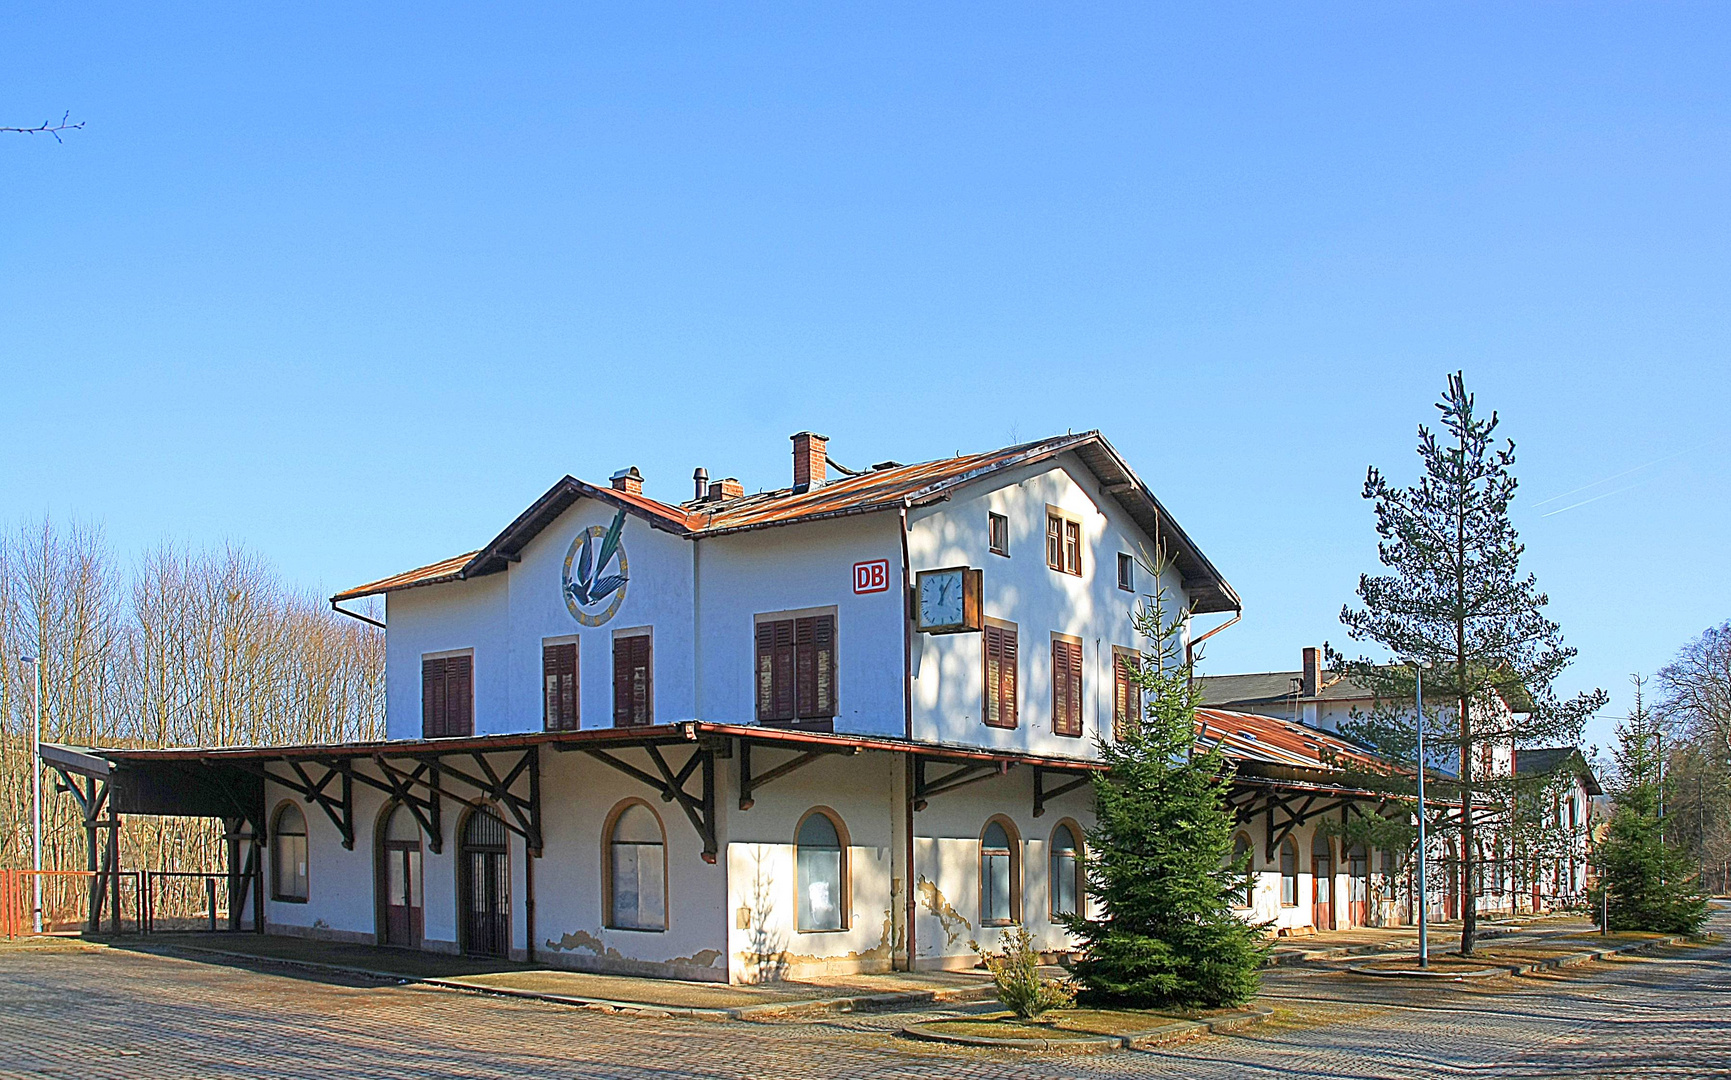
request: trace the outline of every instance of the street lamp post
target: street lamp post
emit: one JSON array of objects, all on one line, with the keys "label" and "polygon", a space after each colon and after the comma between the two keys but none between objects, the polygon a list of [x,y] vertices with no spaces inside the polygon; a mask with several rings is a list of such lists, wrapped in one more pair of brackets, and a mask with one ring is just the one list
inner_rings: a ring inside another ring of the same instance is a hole
[{"label": "street lamp post", "polygon": [[22,662],[31,665],[33,676],[33,737],[31,747],[32,839],[33,865],[33,932],[41,935],[43,928],[41,819],[42,815],[40,749],[42,725],[42,676],[40,660],[34,656],[21,657]]},{"label": "street lamp post", "polygon": [[1428,968],[1428,899],[1426,881],[1427,844],[1426,831],[1424,725],[1422,690],[1422,677],[1423,661],[1415,661],[1415,700],[1417,716],[1417,775],[1418,831],[1417,870],[1419,967]]}]

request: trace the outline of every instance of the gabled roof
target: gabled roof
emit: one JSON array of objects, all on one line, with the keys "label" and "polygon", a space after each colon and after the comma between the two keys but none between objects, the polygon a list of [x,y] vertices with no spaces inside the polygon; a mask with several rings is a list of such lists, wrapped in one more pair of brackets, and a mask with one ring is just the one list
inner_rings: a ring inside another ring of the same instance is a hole
[{"label": "gabled roof", "polygon": [[1577,776],[1589,796],[1603,795],[1602,789],[1579,747],[1567,746],[1560,747],[1517,749],[1515,753],[1515,774],[1522,777],[1551,775],[1567,770],[1571,771]]},{"label": "gabled roof", "polygon": [[1324,672],[1324,684],[1316,696],[1306,697],[1296,692],[1302,684],[1303,672],[1289,671],[1200,676],[1196,680],[1203,692],[1205,704],[1212,706],[1259,705],[1296,700],[1304,702],[1364,700],[1372,696],[1369,690],[1349,679],[1336,679]]},{"label": "gabled roof", "polygon": [[704,500],[675,506],[608,487],[598,487],[566,475],[487,545],[476,552],[350,589],[331,598],[335,602],[416,586],[465,579],[497,572],[518,559],[525,545],[580,498],[593,498],[623,509],[656,528],[694,540],[758,529],[926,505],[946,499],[953,490],[999,472],[1074,452],[1145,533],[1159,541],[1181,575],[1198,614],[1237,610],[1242,606],[1234,590],[1111,445],[1096,430],[1032,442],[992,451],[916,464],[878,468],[803,491],[787,488],[718,501]]}]

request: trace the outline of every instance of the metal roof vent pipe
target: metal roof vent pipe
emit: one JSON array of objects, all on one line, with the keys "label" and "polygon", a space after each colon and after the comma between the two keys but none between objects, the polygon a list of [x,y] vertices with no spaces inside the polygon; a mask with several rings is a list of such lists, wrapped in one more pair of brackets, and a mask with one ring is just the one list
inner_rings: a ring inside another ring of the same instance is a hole
[{"label": "metal roof vent pipe", "polygon": [[828,437],[807,431],[802,431],[791,436],[793,447],[793,491],[798,493],[822,486],[825,481]]},{"label": "metal roof vent pipe", "polygon": [[699,466],[693,472],[694,490],[694,501],[703,501],[708,493],[708,473],[704,467]]}]

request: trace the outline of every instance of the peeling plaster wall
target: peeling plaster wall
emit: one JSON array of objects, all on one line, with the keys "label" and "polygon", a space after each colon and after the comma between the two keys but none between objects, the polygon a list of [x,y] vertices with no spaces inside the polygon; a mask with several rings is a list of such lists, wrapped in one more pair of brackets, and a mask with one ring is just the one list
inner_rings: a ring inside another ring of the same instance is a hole
[{"label": "peeling plaster wall", "polygon": [[1079,834],[1093,823],[1091,790],[1084,788],[1048,802],[1044,815],[1036,819],[1032,813],[1032,771],[1021,767],[999,777],[933,797],[926,810],[916,813],[916,965],[921,968],[972,967],[979,957],[970,940],[986,948],[997,947],[1000,928],[980,925],[979,839],[989,819],[1000,813],[1011,820],[1020,836],[1021,917],[1040,949],[1056,953],[1075,947],[1069,933],[1051,919],[1049,860],[1051,834],[1062,821],[1070,820]]},{"label": "peeling plaster wall", "polygon": [[[1112,647],[1145,648],[1131,626],[1130,613],[1143,594],[1155,591],[1143,567],[1137,566],[1136,593],[1117,588],[1117,554],[1152,557],[1153,545],[1112,497],[1101,492],[1092,472],[1071,455],[1013,472],[957,494],[951,501],[910,513],[911,571],[964,564],[983,569],[983,614],[1018,624],[1020,723],[1012,730],[985,727],[982,717],[983,660],[981,634],[914,635],[914,738],[1068,756],[1094,757],[1094,738],[1111,730]],[[1084,652],[1084,734],[1079,738],[1055,735],[1051,722],[1051,659],[1053,631],[1081,638]],[[1048,504],[1075,515],[1083,525],[1082,577],[1051,570],[1046,563],[1045,535]],[[989,552],[988,513],[1001,513],[1009,519],[1009,557]],[[1185,602],[1178,574],[1170,570],[1164,577],[1169,619],[1179,616]]]},{"label": "peeling plaster wall", "polygon": [[[877,972],[891,969],[900,917],[892,890],[893,845],[900,842],[892,827],[894,772],[902,766],[900,755],[873,753],[821,759],[754,792],[754,807],[731,814],[727,848],[730,901],[728,914],[730,969],[734,981],[751,982],[858,971]],[[830,932],[801,932],[797,927],[796,830],[805,813],[821,805],[835,812],[845,830],[850,901],[846,929]],[[755,748],[754,770],[760,772],[792,758],[793,754]],[[731,805],[737,807],[737,759],[730,771]]]}]

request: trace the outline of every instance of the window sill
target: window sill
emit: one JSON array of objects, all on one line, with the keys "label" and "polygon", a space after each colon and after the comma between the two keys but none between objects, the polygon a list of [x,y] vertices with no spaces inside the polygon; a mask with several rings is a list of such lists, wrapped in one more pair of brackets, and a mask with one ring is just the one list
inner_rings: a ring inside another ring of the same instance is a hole
[{"label": "window sill", "polygon": [[982,927],[1003,928],[1012,927],[1018,925],[1017,919],[1010,919],[1012,920],[990,921],[983,920],[980,924]]},{"label": "window sill", "polygon": [[991,554],[1006,558],[1010,557],[1008,550],[1000,550],[993,548],[989,549],[989,554]]},{"label": "window sill", "polygon": [[666,933],[666,927],[657,928],[639,927],[632,927],[607,925],[603,928],[608,931],[619,932],[662,933]]},{"label": "window sill", "polygon": [[797,928],[796,933],[802,935],[810,935],[833,934],[845,933],[851,931],[851,925],[845,925],[837,928],[819,929]]},{"label": "window sill", "polygon": [[302,897],[280,896],[272,894],[271,900],[276,903],[299,904],[305,904],[309,902],[310,897]]}]

